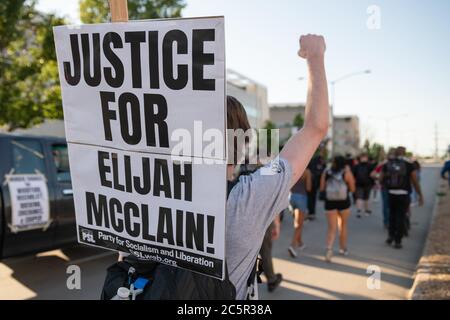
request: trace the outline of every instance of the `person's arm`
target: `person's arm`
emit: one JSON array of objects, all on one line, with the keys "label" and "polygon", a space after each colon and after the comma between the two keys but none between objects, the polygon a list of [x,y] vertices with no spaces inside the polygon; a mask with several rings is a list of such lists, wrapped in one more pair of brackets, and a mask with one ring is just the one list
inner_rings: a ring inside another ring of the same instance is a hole
[{"label": "person's arm", "polygon": [[415,190],[419,196],[419,206],[421,206],[424,204],[424,200],[420,185],[418,181],[417,176],[416,170],[412,170],[410,178],[411,178],[411,182]]},{"label": "person's arm", "polygon": [[325,191],[326,183],[326,172],[324,171],[321,176],[320,181],[320,188],[319,186],[320,192],[321,192]]},{"label": "person's arm", "polygon": [[280,153],[280,157],[286,159],[290,164],[292,168],[292,172],[291,187],[300,178],[321,141],[327,133],[329,124],[329,107],[327,82],[324,64],[324,56],[326,47],[324,37],[315,35],[308,35],[300,37],[300,49],[298,55],[307,60],[309,79],[305,115],[304,127],[292,137],[286,144]]},{"label": "person's arm", "polygon": [[278,239],[280,235],[281,223],[280,218],[280,214],[277,214],[275,218],[274,217],[272,232],[272,240],[276,240]]},{"label": "person's arm", "polygon": [[345,169],[345,174],[344,172],[345,177],[344,177],[347,184],[351,193],[354,193],[356,189],[355,184],[355,180],[351,170],[348,166]]}]

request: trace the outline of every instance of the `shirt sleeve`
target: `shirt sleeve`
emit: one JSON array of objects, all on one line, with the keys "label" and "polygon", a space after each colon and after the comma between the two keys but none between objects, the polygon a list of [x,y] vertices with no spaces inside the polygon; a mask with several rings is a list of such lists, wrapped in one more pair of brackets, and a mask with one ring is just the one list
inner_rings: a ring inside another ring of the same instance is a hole
[{"label": "shirt sleeve", "polygon": [[266,230],[277,214],[287,208],[289,204],[288,200],[292,175],[292,170],[288,161],[284,159],[280,158],[269,163],[252,174],[248,176],[241,176],[238,182],[231,191],[227,203],[227,212],[233,212],[233,215],[228,222],[234,224],[228,226],[234,230],[239,229],[240,236],[245,236],[247,240],[254,236],[253,240],[258,241],[264,234]]}]

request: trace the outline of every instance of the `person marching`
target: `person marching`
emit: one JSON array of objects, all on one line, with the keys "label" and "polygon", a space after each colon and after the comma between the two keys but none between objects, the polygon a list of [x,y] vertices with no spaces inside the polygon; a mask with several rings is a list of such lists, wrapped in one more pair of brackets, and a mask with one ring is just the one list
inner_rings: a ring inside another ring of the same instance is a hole
[{"label": "person marching", "polygon": [[339,253],[343,255],[348,255],[347,240],[347,221],[350,215],[350,208],[351,204],[349,194],[349,192],[355,192],[355,179],[350,169],[346,164],[345,158],[341,156],[336,156],[333,160],[331,167],[322,174],[320,185],[320,189],[325,195],[325,208],[328,222],[327,241],[327,248],[325,260],[330,263],[333,255],[333,246],[336,235],[336,230],[339,229],[339,240],[340,248]]},{"label": "person marching", "polygon": [[307,192],[310,192],[312,185],[312,177],[310,169],[306,169],[303,175],[291,189],[290,199],[290,204],[292,208],[294,217],[294,232],[291,244],[288,249],[288,251],[292,258],[297,258],[297,250],[302,250],[306,247],[302,240],[302,233],[303,225],[305,217],[307,210],[308,201]]}]

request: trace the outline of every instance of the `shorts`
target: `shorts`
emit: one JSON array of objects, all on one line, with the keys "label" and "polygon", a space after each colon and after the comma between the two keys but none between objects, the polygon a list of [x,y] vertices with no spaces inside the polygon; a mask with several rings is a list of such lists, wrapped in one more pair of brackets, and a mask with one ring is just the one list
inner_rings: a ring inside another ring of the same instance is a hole
[{"label": "shorts", "polygon": [[298,209],[303,212],[301,213],[306,213],[307,211],[307,194],[291,193],[289,198],[290,204],[293,210],[296,209]]},{"label": "shorts", "polygon": [[370,196],[370,192],[372,188],[371,186],[356,186],[355,198],[357,199],[364,200],[368,200]]},{"label": "shorts", "polygon": [[341,211],[349,209],[351,205],[350,200],[348,197],[346,200],[336,200],[330,201],[332,200],[326,200],[325,203],[325,210],[328,211],[336,210]]}]

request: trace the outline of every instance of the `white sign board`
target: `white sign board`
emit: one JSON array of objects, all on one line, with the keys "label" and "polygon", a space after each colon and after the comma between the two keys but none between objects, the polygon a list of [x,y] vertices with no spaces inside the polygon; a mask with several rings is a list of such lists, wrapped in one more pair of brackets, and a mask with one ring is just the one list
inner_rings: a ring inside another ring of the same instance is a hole
[{"label": "white sign board", "polygon": [[11,198],[12,220],[12,228],[16,230],[33,228],[45,226],[49,220],[49,200],[47,184],[45,177],[41,174],[19,174],[15,175],[8,175],[7,180]]},{"label": "white sign board", "polygon": [[[205,157],[204,150],[208,140],[195,147],[193,141],[182,152],[174,151],[180,144],[180,129],[194,140],[200,123],[202,131],[215,130],[225,139],[225,82],[224,19],[220,18],[207,18],[137,21],[137,22],[55,27],[54,32],[62,92],[65,124],[74,195],[79,242],[131,253],[141,259],[155,261],[188,269],[222,279],[224,275],[226,183],[226,162],[212,165],[199,160],[225,160],[225,140],[218,151]],[[175,152],[183,158],[172,157]]]}]

